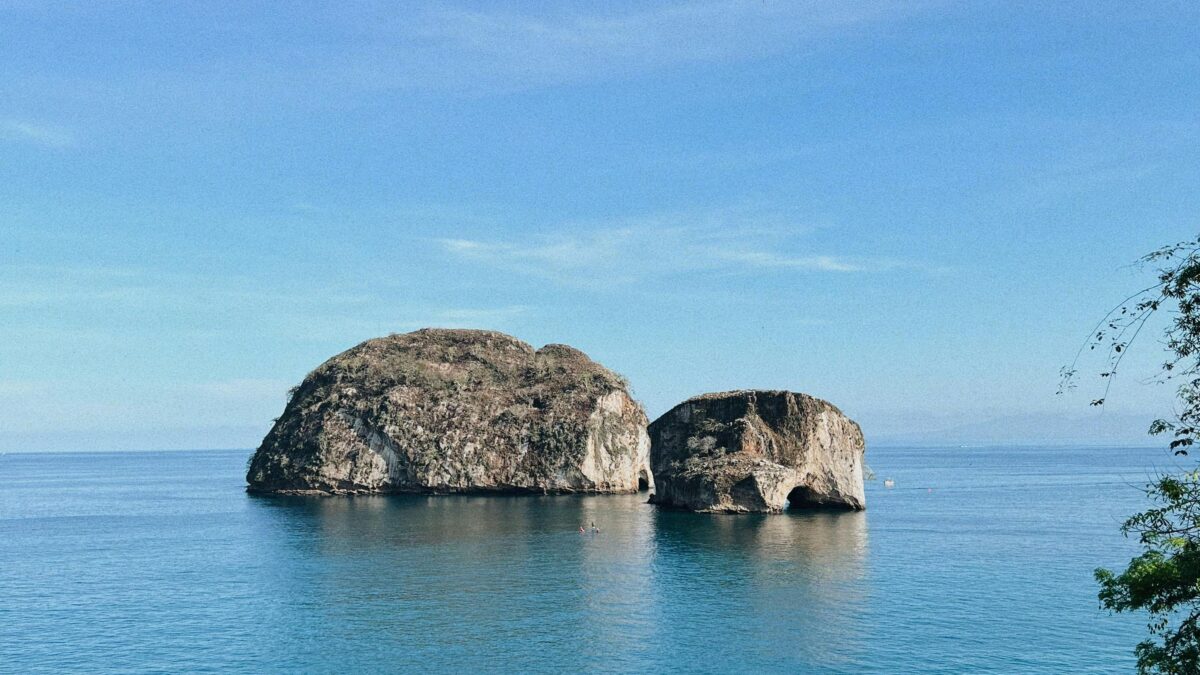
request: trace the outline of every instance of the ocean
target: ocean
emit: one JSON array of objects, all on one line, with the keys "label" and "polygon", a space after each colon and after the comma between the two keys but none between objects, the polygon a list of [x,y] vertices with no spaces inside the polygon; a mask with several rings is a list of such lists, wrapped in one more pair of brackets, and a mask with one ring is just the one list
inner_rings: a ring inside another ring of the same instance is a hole
[{"label": "ocean", "polygon": [[[660,510],[645,503],[647,496],[397,496],[325,498],[254,496],[243,491],[247,451],[0,455],[0,673],[108,672],[291,672],[502,671],[886,673],[1122,673],[1134,670],[1133,646],[1145,636],[1144,616],[1114,616],[1099,608],[1092,573],[1095,566],[1123,566],[1138,548],[1118,532],[1121,520],[1146,504],[1139,486],[1172,461],[1163,449],[1019,447],[951,448],[870,448],[866,459],[878,478],[867,484],[868,509],[857,513],[799,511],[776,515],[709,515]],[[594,522],[600,533],[579,534]]]}]

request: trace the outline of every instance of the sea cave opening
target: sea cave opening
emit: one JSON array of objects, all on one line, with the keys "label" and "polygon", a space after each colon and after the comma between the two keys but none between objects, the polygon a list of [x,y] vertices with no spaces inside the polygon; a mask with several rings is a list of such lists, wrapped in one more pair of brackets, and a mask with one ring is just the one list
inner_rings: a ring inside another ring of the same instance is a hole
[{"label": "sea cave opening", "polygon": [[787,504],[786,509],[807,509],[816,506],[812,500],[812,491],[803,485],[794,487],[787,496]]},{"label": "sea cave opening", "polygon": [[649,490],[649,477],[646,471],[639,472],[637,483],[638,488],[637,488],[639,492],[643,492]]}]

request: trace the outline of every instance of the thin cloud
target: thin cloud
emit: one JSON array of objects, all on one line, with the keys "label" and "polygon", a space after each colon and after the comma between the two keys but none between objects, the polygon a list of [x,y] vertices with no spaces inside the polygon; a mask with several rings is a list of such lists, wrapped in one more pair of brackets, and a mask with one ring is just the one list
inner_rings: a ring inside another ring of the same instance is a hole
[{"label": "thin cloud", "polygon": [[616,266],[638,243],[640,234],[628,228],[602,230],[580,235],[555,237],[538,242],[522,244],[513,244],[454,238],[437,240],[443,249],[461,258],[499,265],[516,271],[533,272],[540,270],[551,270],[566,273],[606,269]]},{"label": "thin cloud", "polygon": [[512,318],[528,314],[530,307],[523,305],[515,305],[505,307],[481,309],[477,308],[467,309],[460,308],[443,310],[435,314],[435,320],[442,322],[485,322]]},{"label": "thin cloud", "polygon": [[406,74],[410,77],[422,72],[435,77],[439,86],[460,87],[502,82],[518,87],[621,76],[686,64],[759,58],[796,48],[796,43],[838,36],[871,24],[904,17],[926,4],[879,1],[848,3],[832,0],[742,2],[738,0],[675,3],[656,8],[619,12],[603,6],[590,6],[583,12],[568,10],[527,15],[511,11],[451,8],[434,11],[409,24],[409,36],[417,44],[430,45],[424,50],[405,50],[403,58],[423,68]]},{"label": "thin cloud", "polygon": [[76,142],[74,134],[62,128],[29,123],[27,122],[8,119],[10,120],[0,120],[0,140],[33,144],[51,148],[64,148],[74,146]]},{"label": "thin cloud", "polygon": [[409,319],[395,325],[402,330],[413,330],[430,327],[451,328],[492,328],[507,326],[513,321],[529,315],[533,309],[525,305],[506,306],[486,308],[451,308],[429,312],[416,319]]},{"label": "thin cloud", "polygon": [[367,293],[344,292],[333,289],[294,288],[289,290],[261,288],[251,279],[225,276],[218,277],[137,269],[129,267],[18,265],[0,269],[0,309],[29,308],[68,305],[146,306],[195,305],[299,306],[322,304],[357,307],[370,303],[375,299]]},{"label": "thin cloud", "polygon": [[865,271],[865,267],[835,256],[823,255],[796,257],[792,257],[764,251],[731,251],[718,254],[727,260],[759,268],[788,268],[806,270],[837,272],[858,272]]},{"label": "thin cloud", "polygon": [[9,288],[0,290],[0,309],[28,308],[67,303],[119,302],[134,299],[140,295],[138,289],[120,288],[102,290],[95,290],[83,288],[75,288],[45,289],[29,287]]},{"label": "thin cloud", "polygon": [[[184,93],[199,88],[220,101],[232,83],[250,93],[270,90],[279,95],[297,96],[296,80],[310,83],[302,92],[337,91],[340,98],[353,91],[417,90],[486,95],[577,83],[626,79],[677,67],[716,63],[737,63],[826,44],[909,18],[937,3],[930,1],[865,0],[849,3],[838,0],[713,0],[618,7],[604,3],[546,6],[531,10],[448,3],[392,13],[366,4],[349,3],[337,12],[317,15],[321,24],[307,27],[329,37],[319,43],[264,54],[254,49],[255,59],[228,57],[194,64],[190,70],[154,75],[154,86]],[[243,34],[270,41],[277,30],[277,17],[250,13]]]},{"label": "thin cloud", "polygon": [[678,224],[671,218],[649,218],[641,228],[624,222],[617,226],[595,226],[585,230],[513,241],[497,241],[457,237],[433,240],[445,255],[464,261],[493,267],[514,273],[545,278],[568,285],[609,286],[628,284],[649,278],[700,272],[768,271],[840,274],[885,272],[904,268],[917,269],[921,265],[889,259],[837,255],[822,251],[798,252],[797,237],[812,228],[779,228],[777,219],[767,217],[768,227],[755,222],[740,226],[704,216],[693,219],[707,224],[692,226]]},{"label": "thin cloud", "polygon": [[[332,9],[298,13],[281,22],[277,12],[254,7],[238,13],[238,30],[232,32],[221,17],[201,11],[191,14],[192,21],[160,25],[165,40],[188,38],[192,33],[217,34],[229,42],[224,49],[194,51],[170,68],[151,68],[131,60],[105,79],[93,79],[20,71],[6,83],[20,97],[44,96],[47,90],[77,97],[81,91],[103,100],[121,101],[121,110],[153,114],[184,108],[222,115],[243,115],[247,106],[287,104],[338,109],[361,96],[374,96],[380,91],[414,91],[467,96],[485,96],[572,84],[626,80],[677,68],[742,62],[836,46],[845,39],[862,39],[926,13],[945,0],[859,0],[711,0],[703,2],[557,4],[526,8],[459,2],[400,9],[373,2],[343,2]],[[65,130],[17,120],[9,132],[24,140],[62,147],[75,144],[75,137]],[[121,4],[91,6],[88,12],[124,13]],[[93,35],[73,48],[83,54],[95,47]],[[323,36],[321,40],[295,40],[298,34]],[[80,18],[66,14],[68,27]]]},{"label": "thin cloud", "polygon": [[0,269],[0,309],[21,309],[73,303],[103,303],[124,302],[136,299],[142,292],[138,273],[128,268],[118,267],[109,268],[92,266],[14,265]]}]

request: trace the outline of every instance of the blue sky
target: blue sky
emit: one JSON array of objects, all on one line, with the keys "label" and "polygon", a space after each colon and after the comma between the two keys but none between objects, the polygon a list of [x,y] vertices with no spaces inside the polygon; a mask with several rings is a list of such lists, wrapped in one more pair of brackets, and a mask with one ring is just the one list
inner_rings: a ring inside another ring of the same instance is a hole
[{"label": "blue sky", "polygon": [[746,387],[789,388],[828,398],[861,422],[870,441],[1139,440],[1146,422],[1170,404],[1169,388],[1141,384],[1160,357],[1151,338],[1131,361],[1102,414],[1087,408],[1098,381],[1086,378],[1076,395],[1056,398],[1057,374],[1097,318],[1147,276],[1129,264],[1146,250],[1196,234],[1200,202],[1200,13],[1194,3],[816,2],[529,3],[525,4],[18,2],[0,5],[0,450],[253,447],[282,408],[285,390],[327,357],[370,337],[432,325],[494,328],[534,343],[568,342],[629,377],[652,417],[697,392]]}]

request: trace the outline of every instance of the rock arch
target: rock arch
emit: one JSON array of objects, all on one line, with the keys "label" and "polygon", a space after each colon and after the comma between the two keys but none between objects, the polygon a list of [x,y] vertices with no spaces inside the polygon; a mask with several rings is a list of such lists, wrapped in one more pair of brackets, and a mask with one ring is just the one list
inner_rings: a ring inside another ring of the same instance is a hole
[{"label": "rock arch", "polygon": [[853,509],[864,509],[863,460],[865,445],[861,429],[832,404],[801,393],[772,390],[743,390],[700,395],[681,403],[650,425],[651,467],[655,483],[654,504],[697,511],[733,513],[760,512],[779,513],[789,506],[797,508],[823,507]]}]

